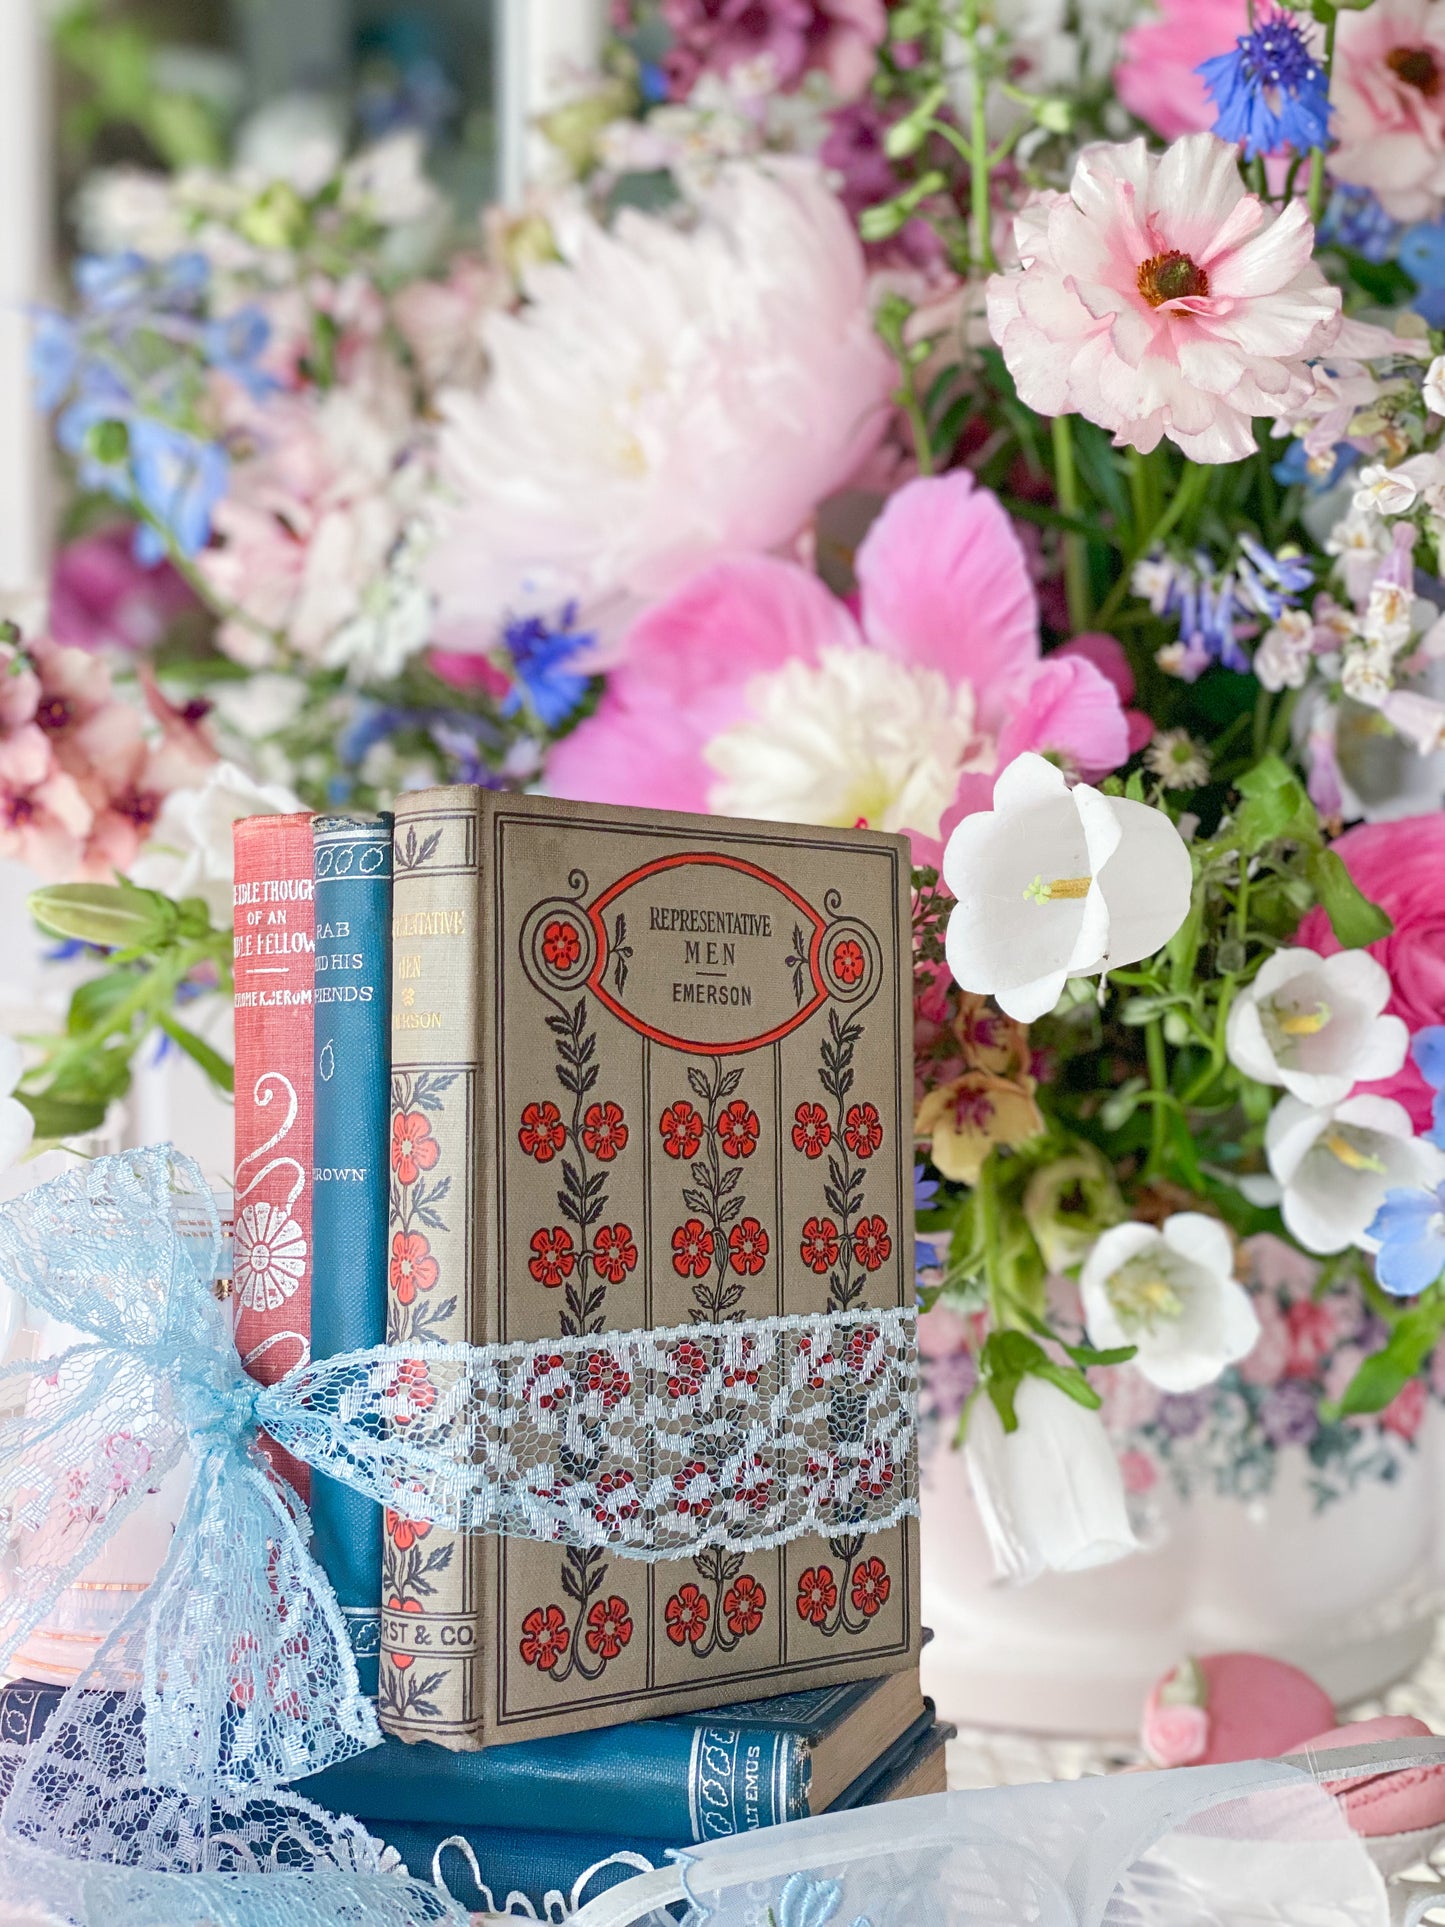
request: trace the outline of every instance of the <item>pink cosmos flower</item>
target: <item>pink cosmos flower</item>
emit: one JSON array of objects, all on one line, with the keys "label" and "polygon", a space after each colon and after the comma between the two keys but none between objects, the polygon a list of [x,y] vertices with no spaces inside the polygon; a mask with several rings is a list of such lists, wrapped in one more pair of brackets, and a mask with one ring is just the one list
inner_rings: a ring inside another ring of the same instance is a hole
[{"label": "pink cosmos flower", "polygon": [[727,76],[740,66],[770,68],[775,85],[786,92],[795,89],[808,71],[823,70],[842,99],[853,99],[865,90],[873,77],[875,53],[885,34],[887,21],[884,0],[664,0],[662,15],[675,34],[668,67],[674,98],[685,98],[703,70]]},{"label": "pink cosmos flower", "polygon": [[1096,776],[1116,767],[1127,755],[1128,731],[1116,689],[1083,655],[1040,657],[1036,603],[1023,551],[998,500],[960,471],[910,483],[893,496],[857,551],[858,616],[802,567],[769,557],[741,557],[706,568],[636,622],[598,711],[552,750],[546,774],[554,793],[581,798],[794,821],[910,830],[920,854],[936,852],[941,826],[991,801],[994,772],[1025,749],[1049,750],[1080,773]]},{"label": "pink cosmos flower", "polygon": [[[1393,990],[1386,1010],[1403,1018],[1412,1034],[1445,1017],[1445,873],[1445,814],[1434,813],[1352,828],[1332,845],[1363,894],[1383,907],[1394,923],[1393,933],[1368,948],[1389,973]],[[1417,1130],[1429,1129],[1433,1094],[1410,1058],[1394,1077],[1357,1087],[1357,1092],[1394,1098],[1406,1107]],[[1323,910],[1316,907],[1301,922],[1295,941],[1326,956],[1340,950]]]},{"label": "pink cosmos flower", "polygon": [[1113,431],[1115,443],[1149,451],[1167,434],[1191,459],[1212,464],[1238,460],[1255,450],[1250,418],[1288,415],[1314,391],[1308,360],[1327,349],[1340,328],[1340,297],[1312,261],[1313,231],[1300,201],[1275,214],[1240,182],[1236,150],[1208,133],[1183,137],[1161,157],[1149,153],[1143,141],[1087,148],[1078,159],[1069,194],[1043,192],[1026,204],[1014,225],[1021,266],[989,280],[988,321],[1025,403],[1051,416],[1075,411]]},{"label": "pink cosmos flower", "polygon": [[1341,11],[1338,24],[1333,75],[1334,129],[1340,142],[1329,162],[1338,180],[1372,189],[1390,216],[1407,221],[1434,218],[1445,206],[1445,10],[1432,0],[1379,0],[1365,12]]},{"label": "pink cosmos flower", "polygon": [[1238,36],[1250,28],[1248,0],[1159,0],[1146,18],[1123,36],[1113,78],[1119,99],[1132,113],[1167,140],[1212,128],[1217,113],[1196,70],[1205,59],[1231,50]]}]

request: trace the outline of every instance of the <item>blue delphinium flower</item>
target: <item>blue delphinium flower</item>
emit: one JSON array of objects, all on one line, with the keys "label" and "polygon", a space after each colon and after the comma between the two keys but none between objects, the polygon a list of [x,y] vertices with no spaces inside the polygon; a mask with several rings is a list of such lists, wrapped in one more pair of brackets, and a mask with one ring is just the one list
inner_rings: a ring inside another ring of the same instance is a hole
[{"label": "blue delphinium flower", "polygon": [[1397,1188],[1388,1191],[1368,1229],[1368,1235],[1380,1242],[1375,1267],[1378,1284],[1395,1297],[1416,1296],[1436,1283],[1445,1272],[1445,1183],[1433,1190]]},{"label": "blue delphinium flower", "polygon": [[130,426],[130,474],[138,501],[157,526],[143,525],[136,534],[136,556],[144,565],[161,561],[167,553],[167,536],[184,557],[194,557],[210,540],[213,511],[225,495],[229,479],[229,459],[224,449],[150,417],[138,416]]},{"label": "blue delphinium flower", "polygon": [[538,615],[515,618],[504,629],[504,641],[511,657],[516,682],[502,703],[502,714],[512,716],[528,701],[538,720],[547,730],[557,729],[578,707],[586,695],[589,676],[576,662],[595,646],[595,634],[576,628],[577,604],[568,602],[554,623]]},{"label": "blue delphinium flower", "polygon": [[220,319],[206,323],[200,331],[199,345],[202,355],[211,367],[237,381],[255,399],[262,399],[279,385],[274,378],[258,365],[270,339],[270,322],[258,307],[247,305]]},{"label": "blue delphinium flower", "polygon": [[1377,265],[1395,258],[1401,225],[1383,209],[1373,192],[1365,188],[1337,186],[1332,193],[1317,231],[1320,245],[1344,247]]},{"label": "blue delphinium flower", "polygon": [[1205,60],[1197,69],[1218,110],[1213,132],[1230,143],[1242,143],[1246,160],[1288,149],[1301,153],[1327,142],[1329,122],[1328,75],[1314,56],[1304,33],[1285,13],[1275,13],[1238,38],[1234,51]]},{"label": "blue delphinium flower", "polygon": [[1411,1047],[1412,1058],[1422,1076],[1435,1092],[1429,1141],[1445,1150],[1445,1025],[1429,1026],[1417,1033]]},{"label": "blue delphinium flower", "polygon": [[1417,285],[1418,293],[1410,305],[1433,326],[1445,326],[1445,221],[1419,222],[1407,228],[1400,237],[1396,259]]},{"label": "blue delphinium flower", "polygon": [[[939,1188],[939,1181],[925,1176],[924,1165],[914,1164],[914,1217],[933,1208]],[[937,1249],[930,1241],[920,1237],[915,1242],[916,1283],[921,1284],[923,1271],[937,1267],[940,1261]]]},{"label": "blue delphinium flower", "polygon": [[1303,438],[1291,442],[1285,455],[1271,467],[1273,476],[1283,486],[1302,484],[1313,494],[1321,494],[1332,488],[1359,459],[1359,453],[1347,443],[1340,443],[1333,449],[1330,469],[1318,473],[1313,469]]},{"label": "blue delphinium flower", "polygon": [[1284,609],[1292,604],[1299,594],[1313,587],[1314,571],[1298,554],[1285,549],[1276,554],[1268,550],[1252,535],[1243,532],[1237,539],[1242,554],[1235,564],[1235,573],[1244,599],[1255,612],[1271,622],[1277,622]]}]

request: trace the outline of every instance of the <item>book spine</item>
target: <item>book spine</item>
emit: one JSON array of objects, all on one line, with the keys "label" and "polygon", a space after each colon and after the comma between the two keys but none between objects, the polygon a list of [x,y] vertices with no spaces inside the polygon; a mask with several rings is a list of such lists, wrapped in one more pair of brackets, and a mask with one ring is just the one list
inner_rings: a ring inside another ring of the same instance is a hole
[{"label": "book spine", "polygon": [[[369,817],[318,817],[313,825],[315,897],[313,1250],[311,1348],[315,1358],[384,1343],[387,1318],[387,1171],[392,853],[392,817],[387,814]],[[330,1478],[313,1474],[311,1508],[317,1557],[333,1583],[348,1628],[363,1692],[376,1695],[378,1679],[383,1514],[378,1504]]]},{"label": "book spine", "polygon": [[[464,786],[404,794],[397,801],[393,844],[388,1343],[486,1341],[475,1283],[480,1235],[476,1188],[483,901],[481,878],[485,792]],[[480,1746],[482,1717],[477,1640],[477,1567],[465,1540],[431,1526],[388,1515],[383,1547],[378,1715],[386,1733],[461,1751]]]},{"label": "book spine", "polygon": [[66,1690],[63,1686],[17,1679],[0,1688],[0,1748],[27,1747],[40,1738]]},{"label": "book spine", "polygon": [[434,1822],[472,1827],[600,1834],[623,1830],[671,1840],[704,1841],[804,1817],[808,1814],[809,1749],[795,1732],[651,1723],[459,1754],[390,1741],[301,1784],[297,1790],[331,1810],[374,1821]]},{"label": "book spine", "polygon": [[[309,1358],[311,1329],[313,1113],[314,887],[311,817],[299,813],[248,818],[234,826],[235,1123],[235,1249],[236,1337],[247,1371],[266,1384]],[[274,1450],[271,1459],[305,1497],[310,1489],[307,1469]]]}]

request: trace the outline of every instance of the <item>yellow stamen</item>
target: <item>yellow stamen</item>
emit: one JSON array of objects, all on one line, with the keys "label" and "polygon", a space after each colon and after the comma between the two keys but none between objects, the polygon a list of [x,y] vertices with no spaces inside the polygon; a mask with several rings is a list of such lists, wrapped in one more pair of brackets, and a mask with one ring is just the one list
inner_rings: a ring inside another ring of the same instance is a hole
[{"label": "yellow stamen", "polygon": [[1279,1029],[1285,1035],[1293,1037],[1313,1036],[1323,1030],[1330,1021],[1332,1013],[1328,1005],[1320,1001],[1311,1011],[1294,1011],[1284,1015],[1277,1014]]},{"label": "yellow stamen", "polygon": [[1330,1131],[1322,1139],[1323,1146],[1350,1170],[1385,1175],[1389,1169],[1380,1157],[1361,1150],[1339,1131]]},{"label": "yellow stamen", "polygon": [[1093,881],[1092,874],[1079,877],[1057,878],[1046,883],[1040,874],[1025,888],[1023,895],[1025,899],[1040,904],[1055,900],[1078,900],[1086,897]]},{"label": "yellow stamen", "polygon": [[1183,1312],[1183,1303],[1177,1290],[1163,1274],[1146,1262],[1141,1265],[1125,1265],[1108,1280],[1107,1293],[1125,1328],[1143,1327],[1151,1331],[1160,1322],[1177,1320]]}]

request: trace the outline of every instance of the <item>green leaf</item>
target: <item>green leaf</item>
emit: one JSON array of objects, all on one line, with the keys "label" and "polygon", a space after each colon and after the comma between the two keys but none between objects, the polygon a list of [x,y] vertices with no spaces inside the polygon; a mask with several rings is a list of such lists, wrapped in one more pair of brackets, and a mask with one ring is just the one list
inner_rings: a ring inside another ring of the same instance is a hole
[{"label": "green leaf", "polygon": [[205,1040],[168,1013],[160,1013],[157,1018],[158,1025],[168,1037],[205,1072],[214,1084],[227,1093],[234,1093],[234,1070],[232,1065]]},{"label": "green leaf", "polygon": [[1236,787],[1245,800],[1234,814],[1234,832],[1245,853],[1255,853],[1269,843],[1285,838],[1316,845],[1320,836],[1317,812],[1298,777],[1280,757],[1270,753],[1237,780]]},{"label": "green leaf", "polygon": [[66,1021],[67,1033],[73,1037],[83,1036],[105,1020],[136,989],[137,977],[133,970],[123,969],[106,972],[81,984],[72,995]]},{"label": "green leaf", "polygon": [[1117,1366],[1131,1362],[1137,1356],[1138,1346],[1128,1345],[1102,1350],[1086,1344],[1076,1345],[1063,1344],[1063,1349],[1080,1369],[1090,1369]]},{"label": "green leaf", "polygon": [[1445,1327],[1445,1298],[1434,1296],[1410,1308],[1397,1320],[1384,1347],[1363,1361],[1338,1404],[1338,1415],[1344,1417],[1376,1413],[1386,1408],[1425,1364]]},{"label": "green leaf", "polygon": [[1054,1385],[1081,1406],[1095,1411],[1102,1406],[1102,1397],[1090,1384],[1081,1371],[1046,1359],[1044,1363],[1034,1368],[1034,1375]]},{"label": "green leaf", "polygon": [[16,1092],[17,1100],[30,1111],[34,1119],[37,1137],[55,1140],[82,1134],[103,1124],[107,1107],[106,1101],[97,1097],[59,1098],[46,1093],[32,1094],[23,1092]]},{"label": "green leaf", "polygon": [[123,881],[117,884],[84,883],[47,886],[30,894],[28,905],[32,916],[43,932],[66,940],[78,940],[115,950],[144,950],[165,941],[175,930],[177,908],[166,896]]},{"label": "green leaf", "polygon": [[1394,927],[1389,915],[1360,891],[1339,855],[1333,849],[1325,848],[1311,853],[1306,865],[1307,874],[1329,919],[1335,937],[1344,948],[1363,947],[1390,935]]}]

